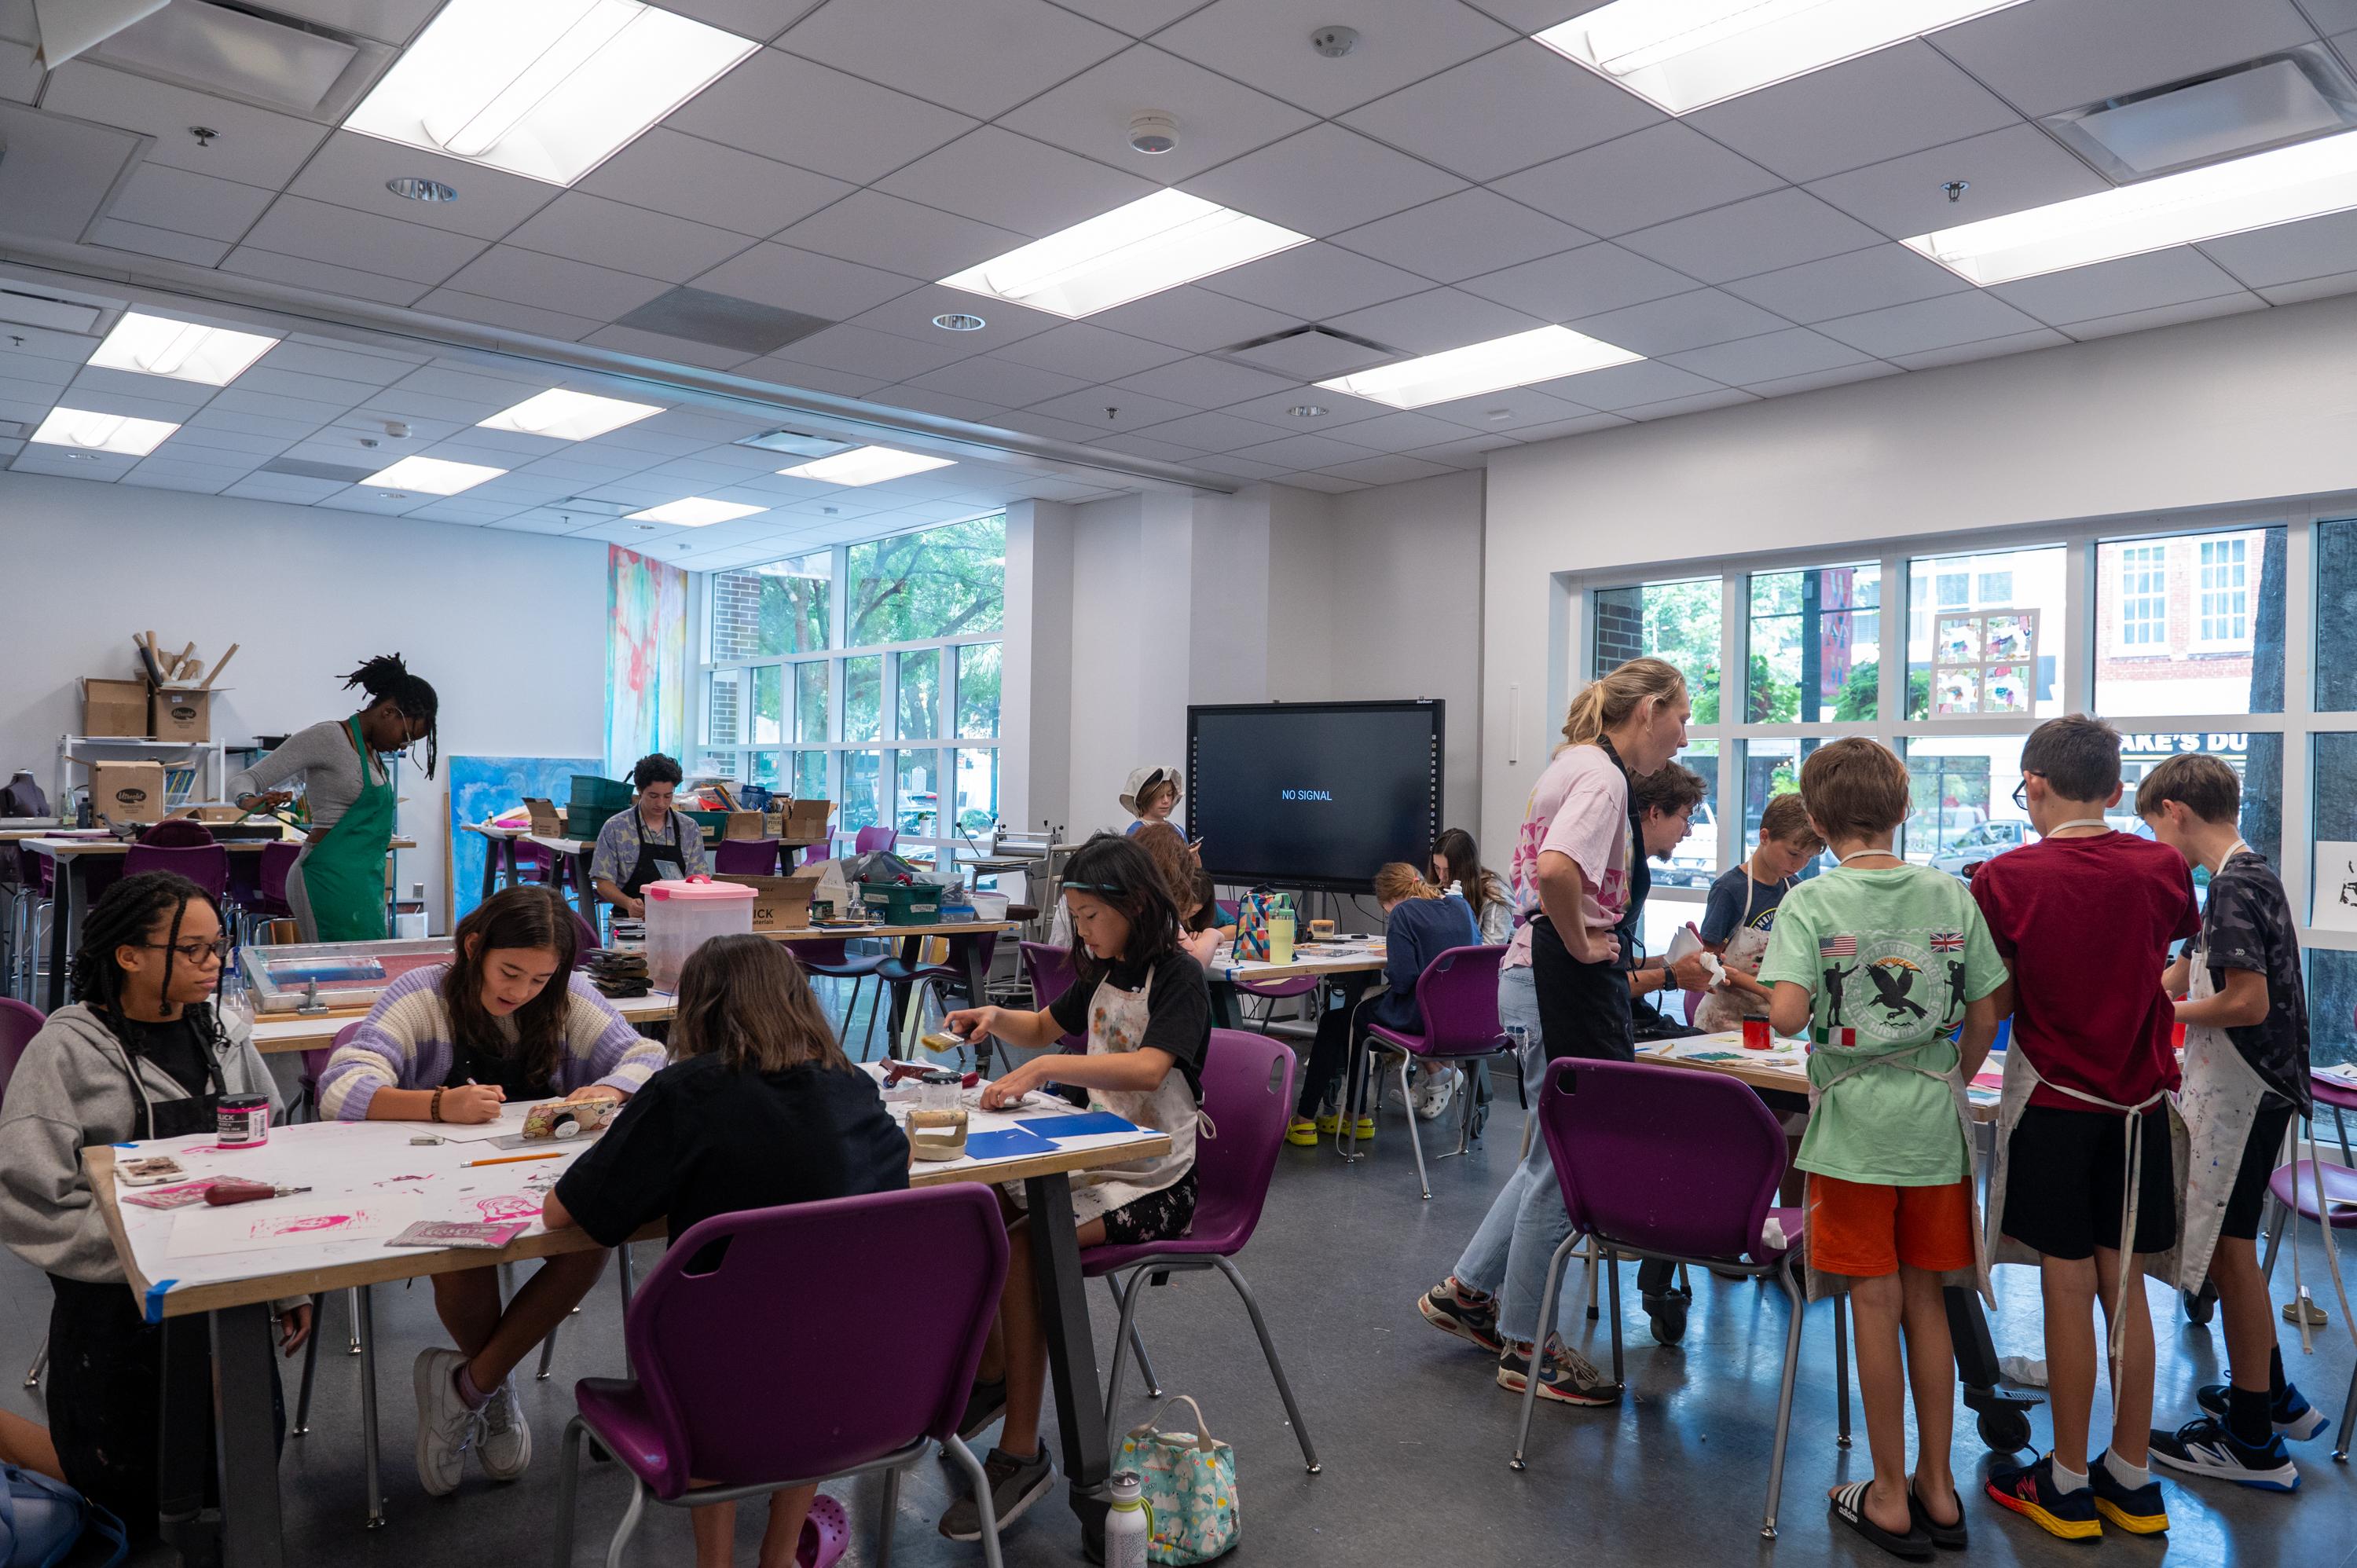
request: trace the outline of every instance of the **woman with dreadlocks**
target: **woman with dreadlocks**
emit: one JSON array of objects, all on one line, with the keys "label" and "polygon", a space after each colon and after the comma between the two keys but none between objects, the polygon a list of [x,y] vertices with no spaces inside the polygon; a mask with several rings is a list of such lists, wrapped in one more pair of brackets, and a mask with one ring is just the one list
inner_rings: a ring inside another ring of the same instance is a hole
[{"label": "woman with dreadlocks", "polygon": [[[71,973],[78,1002],[57,1011],[26,1047],[0,1112],[0,1242],[50,1276],[55,1299],[49,1326],[51,1435],[67,1481],[121,1518],[135,1538],[156,1533],[162,1329],[145,1323],[81,1165],[84,1147],[213,1132],[221,1097],[264,1093],[279,1108],[274,1085],[242,1022],[223,1023],[211,1003],[226,946],[218,912],[197,884],[172,873],[125,876],[109,888],[84,923]],[[300,1296],[277,1304],[283,1351],[292,1356],[311,1331],[311,1305]]]},{"label": "woman with dreadlocks", "polygon": [[429,745],[425,775],[432,779],[438,752],[436,693],[394,655],[371,658],[344,680],[345,688],[360,687],[370,700],[344,721],[325,721],[303,730],[228,781],[228,793],[248,811],[285,805],[293,794],[272,787],[302,775],[313,828],[288,880],[287,896],[305,941],[362,940],[385,937],[384,867],[395,822],[394,793],[383,757],[424,741]]}]

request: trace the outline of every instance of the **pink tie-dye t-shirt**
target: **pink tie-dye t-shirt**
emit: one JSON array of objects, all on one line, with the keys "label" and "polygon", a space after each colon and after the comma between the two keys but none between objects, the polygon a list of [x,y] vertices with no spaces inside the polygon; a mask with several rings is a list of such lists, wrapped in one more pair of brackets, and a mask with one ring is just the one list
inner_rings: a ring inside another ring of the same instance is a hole
[{"label": "pink tie-dye t-shirt", "polygon": [[1619,767],[1600,746],[1582,744],[1560,750],[1534,783],[1511,860],[1511,878],[1520,919],[1505,961],[1509,967],[1530,964],[1530,920],[1540,912],[1538,876],[1540,854],[1548,849],[1567,855],[1578,865],[1584,882],[1581,916],[1590,929],[1610,929],[1627,911],[1631,845],[1626,781]]}]

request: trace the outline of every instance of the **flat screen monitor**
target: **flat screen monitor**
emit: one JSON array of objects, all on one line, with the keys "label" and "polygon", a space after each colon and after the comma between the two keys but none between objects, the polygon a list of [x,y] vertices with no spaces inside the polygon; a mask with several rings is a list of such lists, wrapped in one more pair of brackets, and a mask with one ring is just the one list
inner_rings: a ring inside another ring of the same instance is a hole
[{"label": "flat screen monitor", "polygon": [[1444,703],[1438,700],[1190,706],[1184,814],[1190,836],[1202,840],[1201,864],[1218,883],[1367,892],[1380,865],[1397,859],[1423,868],[1443,823]]}]

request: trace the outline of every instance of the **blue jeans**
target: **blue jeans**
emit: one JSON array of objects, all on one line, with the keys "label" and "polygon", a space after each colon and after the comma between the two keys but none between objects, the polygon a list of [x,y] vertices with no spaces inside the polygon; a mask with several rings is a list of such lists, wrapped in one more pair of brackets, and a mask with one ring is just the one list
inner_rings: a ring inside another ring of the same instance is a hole
[{"label": "blue jeans", "polygon": [[[1525,1343],[1537,1341],[1537,1318],[1550,1260],[1572,1230],[1545,1141],[1534,1129],[1530,1147],[1508,1178],[1452,1273],[1462,1285],[1499,1297],[1499,1331],[1509,1339]],[[1524,1026],[1527,1041],[1521,1067],[1525,1083],[1535,1095],[1549,1058],[1541,1032],[1533,970],[1525,966],[1501,969],[1499,1004],[1501,1025]],[[1559,1301],[1557,1325],[1561,1325],[1564,1304]]]}]

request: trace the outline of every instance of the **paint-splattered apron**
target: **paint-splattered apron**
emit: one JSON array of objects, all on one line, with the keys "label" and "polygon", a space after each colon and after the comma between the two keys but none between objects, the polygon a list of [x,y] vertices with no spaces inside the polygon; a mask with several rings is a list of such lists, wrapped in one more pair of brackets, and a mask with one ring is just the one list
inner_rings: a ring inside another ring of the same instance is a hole
[{"label": "paint-splattered apron", "polygon": [[[1719,957],[1722,966],[1756,979],[1769,942],[1770,931],[1751,929],[1749,919],[1758,884],[1746,870],[1746,899],[1743,913]],[[1738,1028],[1745,1015],[1765,1015],[1765,1006],[1727,986],[1709,991],[1696,1008],[1694,1026],[1706,1033]],[[1779,886],[1787,892],[1795,880],[1788,877]]]},{"label": "paint-splattered apron", "polygon": [[[1200,1111],[1194,1091],[1183,1072],[1174,1067],[1153,1090],[1090,1090],[1092,1109],[1104,1109],[1138,1125],[1168,1133],[1173,1145],[1167,1155],[1075,1174],[1071,1195],[1075,1225],[1082,1225],[1181,1181],[1193,1165]],[[1151,973],[1137,991],[1126,991],[1101,980],[1090,1001],[1086,1054],[1099,1056],[1137,1050],[1147,1030]],[[1019,1184],[1007,1184],[1017,1203],[1023,1201]]]}]

